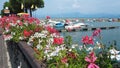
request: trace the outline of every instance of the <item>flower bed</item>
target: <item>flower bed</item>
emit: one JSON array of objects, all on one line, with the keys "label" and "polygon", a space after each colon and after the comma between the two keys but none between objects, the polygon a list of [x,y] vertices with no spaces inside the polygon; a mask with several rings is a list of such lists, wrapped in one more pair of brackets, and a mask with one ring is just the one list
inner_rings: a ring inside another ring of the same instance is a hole
[{"label": "flower bed", "polygon": [[[117,51],[113,44],[111,47],[105,47],[105,46],[101,41],[101,31],[100,29],[96,29],[91,36],[84,36],[81,41],[83,43],[82,45],[74,44],[73,45],[72,40],[70,36],[63,37],[61,36],[60,35],[57,30],[52,27],[49,26],[44,24],[46,22],[40,22],[38,19],[29,17],[30,16],[24,16],[24,15],[20,17],[16,16],[14,16],[4,17],[0,19],[1,20],[0,23],[1,27],[3,27],[4,31],[3,33],[5,41],[10,40],[11,40],[18,43],[20,48],[31,64],[33,64],[33,67],[38,68],[40,67],[35,67],[34,64],[35,62],[35,65],[42,65],[48,68],[79,68],[117,68],[115,67],[119,68],[120,67],[119,65],[117,66],[120,60],[120,54],[119,56],[120,51]],[[99,42],[95,42],[94,39],[96,39],[96,38],[100,40]],[[25,42],[20,42],[23,41]]]}]

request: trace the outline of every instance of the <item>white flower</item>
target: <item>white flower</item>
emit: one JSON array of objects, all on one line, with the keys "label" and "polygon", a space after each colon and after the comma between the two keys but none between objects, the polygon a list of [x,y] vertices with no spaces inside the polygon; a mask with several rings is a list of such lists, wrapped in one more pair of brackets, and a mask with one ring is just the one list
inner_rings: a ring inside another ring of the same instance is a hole
[{"label": "white flower", "polygon": [[46,30],[44,30],[40,33],[46,34],[50,33]]},{"label": "white flower", "polygon": [[27,26],[28,26],[28,23],[23,23]]},{"label": "white flower", "polygon": [[33,42],[34,35],[33,37],[32,35],[29,39],[29,42]]},{"label": "white flower", "polygon": [[110,58],[113,59],[117,59],[115,60],[120,61],[120,53],[119,55],[120,51],[118,51],[114,48],[112,49],[109,50],[109,51],[111,55]]},{"label": "white flower", "polygon": [[28,46],[33,46],[33,43],[31,42],[27,42]]},{"label": "white flower", "polygon": [[39,38],[46,38],[47,35],[45,34],[40,33],[36,32],[34,35],[34,37]]},{"label": "white flower", "polygon": [[72,49],[69,49],[69,51],[72,51]]},{"label": "white flower", "polygon": [[78,44],[74,44],[73,43],[72,48],[76,48],[74,47],[78,46]]},{"label": "white flower", "polygon": [[10,31],[8,28],[5,28],[5,31],[6,33]]},{"label": "white flower", "polygon": [[20,20],[17,20],[17,23],[20,23]]},{"label": "white flower", "polygon": [[57,53],[59,52],[55,51],[51,53],[50,56],[57,56],[59,54]]},{"label": "white flower", "polygon": [[23,27],[24,26],[20,26],[21,30]]},{"label": "white flower", "polygon": [[38,48],[36,49],[41,49],[42,48],[40,44],[39,43],[36,47]]},{"label": "white flower", "polygon": [[112,54],[116,54],[120,53],[120,51],[118,51],[114,48],[112,49],[111,49],[108,51]]},{"label": "white flower", "polygon": [[39,39],[39,44],[41,44],[42,40]]},{"label": "white flower", "polygon": [[115,60],[120,61],[120,55],[111,55],[111,57],[110,55],[111,59],[117,59]]},{"label": "white flower", "polygon": [[93,49],[93,47],[90,47],[85,50],[87,51],[92,51]]},{"label": "white flower", "polygon": [[100,49],[101,47],[101,43],[99,43],[98,41],[96,42],[97,46],[96,48]]},{"label": "white flower", "polygon": [[63,46],[62,46],[61,44],[61,50],[65,50],[66,49],[63,44]]},{"label": "white flower", "polygon": [[49,45],[53,43],[54,42],[53,38],[49,38],[47,41]]},{"label": "white flower", "polygon": [[18,24],[16,23],[10,23],[11,26],[16,26]]},{"label": "white flower", "polygon": [[15,35],[15,32],[11,32],[11,35]]},{"label": "white flower", "polygon": [[55,33],[53,33],[52,32],[51,37],[61,37]]},{"label": "white flower", "polygon": [[81,51],[83,48],[82,44],[79,48]]},{"label": "white flower", "polygon": [[20,40],[23,40],[25,38],[23,37],[19,37]]}]

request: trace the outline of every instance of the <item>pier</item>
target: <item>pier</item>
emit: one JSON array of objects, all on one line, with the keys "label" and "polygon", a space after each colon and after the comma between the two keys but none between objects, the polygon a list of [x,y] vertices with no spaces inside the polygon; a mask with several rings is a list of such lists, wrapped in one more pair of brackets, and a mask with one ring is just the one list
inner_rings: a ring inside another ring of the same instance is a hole
[{"label": "pier", "polygon": [[91,31],[95,30],[99,28],[99,29],[104,30],[112,29],[119,28],[120,26],[106,26],[104,27],[90,27],[78,28],[69,30],[65,29],[58,29],[59,32],[71,32],[84,31]]}]

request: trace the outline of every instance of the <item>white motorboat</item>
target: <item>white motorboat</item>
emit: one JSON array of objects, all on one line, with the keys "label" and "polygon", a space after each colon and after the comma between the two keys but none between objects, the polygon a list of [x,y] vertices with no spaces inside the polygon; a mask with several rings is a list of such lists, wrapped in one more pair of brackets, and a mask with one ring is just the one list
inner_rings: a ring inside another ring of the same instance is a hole
[{"label": "white motorboat", "polygon": [[53,27],[57,28],[64,27],[64,23],[62,22],[50,20],[46,23]]},{"label": "white motorboat", "polygon": [[71,29],[77,29],[89,26],[87,24],[83,23],[79,22],[81,23],[73,23],[65,26],[65,29],[68,29],[66,30]]}]

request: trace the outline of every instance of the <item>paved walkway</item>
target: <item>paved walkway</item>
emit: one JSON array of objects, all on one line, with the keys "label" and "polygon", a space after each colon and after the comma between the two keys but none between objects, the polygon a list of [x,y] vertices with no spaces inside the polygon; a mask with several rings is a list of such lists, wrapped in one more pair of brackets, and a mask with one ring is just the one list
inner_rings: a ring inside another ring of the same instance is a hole
[{"label": "paved walkway", "polygon": [[10,64],[8,60],[9,58],[8,54],[7,47],[4,42],[3,37],[4,36],[0,35],[0,68],[11,68],[9,64]]}]

